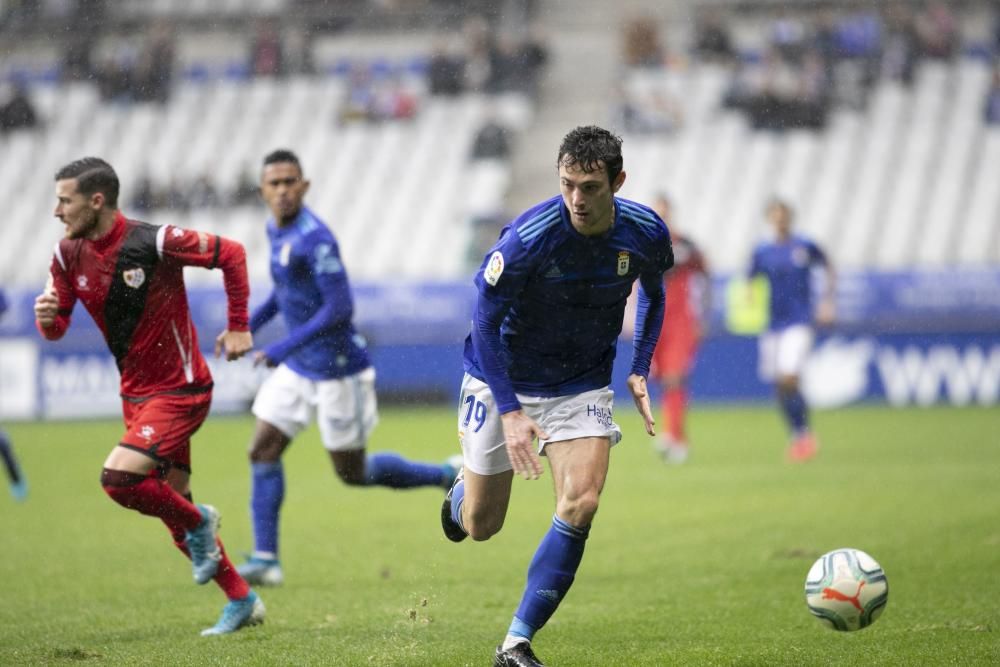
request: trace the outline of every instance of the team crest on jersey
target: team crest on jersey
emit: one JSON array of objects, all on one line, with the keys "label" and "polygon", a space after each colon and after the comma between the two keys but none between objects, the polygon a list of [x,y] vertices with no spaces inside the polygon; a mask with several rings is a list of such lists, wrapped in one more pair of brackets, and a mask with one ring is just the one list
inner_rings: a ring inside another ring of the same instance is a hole
[{"label": "team crest on jersey", "polygon": [[501,251],[495,251],[490,258],[484,270],[484,280],[491,285],[495,287],[504,269],[504,259]]},{"label": "team crest on jersey", "polygon": [[134,289],[139,288],[145,281],[145,274],[143,268],[137,268],[133,269],[130,269],[123,271],[123,279],[126,285]]},{"label": "team crest on jersey", "polygon": [[88,279],[86,275],[77,275],[77,285],[80,290],[88,290]]},{"label": "team crest on jersey", "polygon": [[152,439],[155,434],[155,430],[153,426],[149,425],[143,425],[139,432],[140,436],[144,438],[148,441]]},{"label": "team crest on jersey", "polygon": [[809,255],[808,250],[804,247],[799,246],[793,249],[792,256],[793,263],[797,266],[803,267],[809,264]]},{"label": "team crest on jersey", "polygon": [[287,242],[282,245],[279,255],[279,264],[282,266],[288,266],[290,258],[291,250],[291,243]]},{"label": "team crest on jersey", "polygon": [[630,255],[628,251],[621,251],[618,253],[617,268],[617,275],[624,276],[628,274],[630,263]]}]

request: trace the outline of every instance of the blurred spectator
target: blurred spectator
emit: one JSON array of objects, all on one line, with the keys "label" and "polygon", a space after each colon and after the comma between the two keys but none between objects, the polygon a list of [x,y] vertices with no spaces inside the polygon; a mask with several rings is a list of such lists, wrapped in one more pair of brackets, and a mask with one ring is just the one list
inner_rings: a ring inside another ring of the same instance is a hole
[{"label": "blurred spectator", "polygon": [[357,63],[352,66],[349,76],[348,83],[345,93],[345,99],[340,108],[339,117],[339,123],[345,124],[357,121],[366,121],[373,120],[375,116],[375,93],[370,69],[365,65]]},{"label": "blurred spectator", "polygon": [[487,90],[494,76],[494,48],[493,37],[488,23],[480,16],[474,16],[466,20],[463,26],[464,50],[463,86],[465,90],[476,92],[483,92]]},{"label": "blurred spectator", "polygon": [[497,118],[489,118],[480,128],[475,136],[471,153],[471,159],[505,159],[509,157],[511,149],[508,129],[498,122]]},{"label": "blurred spectator", "polygon": [[219,207],[222,203],[221,198],[216,187],[211,178],[208,174],[203,174],[191,184],[188,200],[190,207],[202,209],[211,209]]},{"label": "blurred spectator", "polygon": [[174,40],[172,26],[168,23],[161,21],[154,23],[131,76],[131,86],[134,98],[138,101],[154,101],[162,104],[167,101],[173,76],[174,56]]},{"label": "blurred spectator", "polygon": [[617,107],[614,112],[617,117],[617,121],[626,132],[640,134],[670,133],[677,130],[682,125],[683,117],[680,104],[661,86],[648,87],[640,92],[626,82],[616,93]]},{"label": "blurred spectator", "polygon": [[633,67],[654,67],[661,66],[664,62],[664,52],[660,42],[659,30],[652,19],[648,17],[640,17],[626,23],[623,29],[622,36],[624,43],[624,58],[626,65]]},{"label": "blurred spectator", "polygon": [[148,212],[157,208],[156,196],[151,178],[148,173],[143,173],[136,182],[136,190],[133,196],[131,204],[131,208],[138,213],[143,213]]},{"label": "blurred spectator", "polygon": [[984,119],[986,123],[993,125],[1000,125],[1000,61],[998,61],[993,68],[993,72],[991,86],[987,93],[984,111]]},{"label": "blurred spectator", "polygon": [[165,209],[184,212],[190,210],[190,202],[186,195],[184,190],[178,181],[174,178],[163,191],[161,197],[161,206]]},{"label": "blurred spectator", "polygon": [[254,177],[254,173],[251,167],[247,166],[241,172],[230,198],[230,204],[236,206],[255,205],[259,203],[259,187],[257,182]]},{"label": "blurred spectator", "polygon": [[954,54],[958,43],[957,20],[945,2],[932,2],[916,18],[916,30],[922,55],[933,58],[942,59],[950,59]]},{"label": "blurred spectator", "polygon": [[728,62],[736,56],[728,28],[720,12],[713,8],[701,11],[696,20],[694,49],[697,56],[708,61],[721,61]]},{"label": "blurred spectator", "polygon": [[280,76],[284,74],[284,65],[283,50],[280,36],[277,26],[273,21],[262,20],[257,23],[256,31],[251,48],[251,71],[254,76]]},{"label": "blurred spectator", "polygon": [[443,44],[439,43],[433,47],[428,65],[428,86],[431,95],[445,95],[454,96],[463,92],[464,69],[464,61],[457,55],[450,52]]},{"label": "blurred spectator", "polygon": [[312,75],[316,73],[315,62],[313,56],[313,32],[306,27],[294,26],[287,30],[284,42],[284,51],[286,55],[286,72],[290,74]]},{"label": "blurred spectator", "polygon": [[4,133],[19,129],[30,129],[36,127],[39,123],[39,119],[25,87],[19,84],[8,84],[4,86],[7,90],[0,89],[0,133]]},{"label": "blurred spectator", "polygon": [[918,56],[918,40],[912,11],[901,3],[897,2],[890,5],[885,12],[885,34],[882,51],[880,74],[885,77],[908,85],[912,84]]},{"label": "blurred spectator", "polygon": [[93,75],[92,56],[93,41],[90,35],[79,31],[74,31],[63,38],[62,65],[62,76],[64,80],[71,81],[89,80]]}]

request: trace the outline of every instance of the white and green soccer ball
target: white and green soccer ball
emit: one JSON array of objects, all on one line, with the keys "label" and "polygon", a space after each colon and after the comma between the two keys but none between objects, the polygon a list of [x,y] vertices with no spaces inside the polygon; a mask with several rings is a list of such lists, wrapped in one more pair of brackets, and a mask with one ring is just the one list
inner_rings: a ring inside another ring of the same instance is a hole
[{"label": "white and green soccer ball", "polygon": [[811,567],[805,580],[805,595],[809,611],[826,627],[840,631],[852,631],[865,628],[872,624],[884,610],[888,599],[888,584],[885,573],[879,563],[865,552],[851,548],[842,548],[824,554]]}]

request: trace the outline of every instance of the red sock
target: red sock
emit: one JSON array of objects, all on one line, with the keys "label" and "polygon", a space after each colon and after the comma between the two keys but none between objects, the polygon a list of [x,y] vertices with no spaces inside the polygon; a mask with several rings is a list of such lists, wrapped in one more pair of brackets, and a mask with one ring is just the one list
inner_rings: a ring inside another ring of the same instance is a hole
[{"label": "red sock", "polygon": [[668,423],[668,431],[671,438],[674,442],[680,443],[685,442],[684,423],[686,403],[686,390],[680,386],[666,390],[664,398],[664,407]]},{"label": "red sock", "polygon": [[[216,540],[222,553],[218,571],[213,579],[226,595],[229,600],[237,600],[245,598],[250,593],[250,587],[233,566],[226,553],[221,540]],[[184,555],[190,559],[190,555],[185,543],[186,536],[184,531],[176,531],[170,529],[171,534],[175,545]]]},{"label": "red sock", "polygon": [[193,529],[201,523],[202,519],[201,513],[194,504],[187,500],[161,479],[134,473],[104,469],[101,480],[104,490],[111,498],[124,507],[138,511],[143,514],[160,518],[173,533],[182,532]]}]

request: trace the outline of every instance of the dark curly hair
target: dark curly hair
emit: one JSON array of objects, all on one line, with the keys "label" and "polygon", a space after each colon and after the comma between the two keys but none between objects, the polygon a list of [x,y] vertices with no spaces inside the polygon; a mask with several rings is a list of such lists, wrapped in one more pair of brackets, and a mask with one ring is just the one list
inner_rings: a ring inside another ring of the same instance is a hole
[{"label": "dark curly hair", "polygon": [[622,139],[605,129],[595,126],[580,126],[569,132],[564,138],[559,149],[557,165],[576,166],[588,173],[599,170],[602,163],[611,184],[623,169],[623,159],[621,149]]}]

